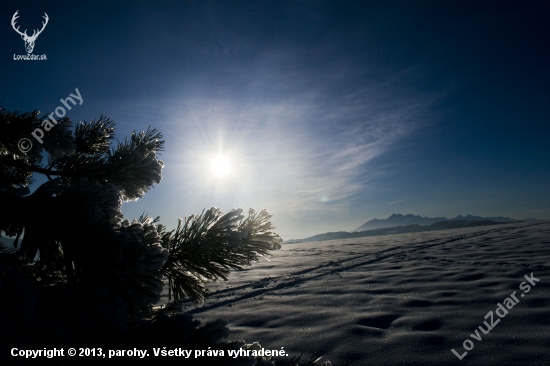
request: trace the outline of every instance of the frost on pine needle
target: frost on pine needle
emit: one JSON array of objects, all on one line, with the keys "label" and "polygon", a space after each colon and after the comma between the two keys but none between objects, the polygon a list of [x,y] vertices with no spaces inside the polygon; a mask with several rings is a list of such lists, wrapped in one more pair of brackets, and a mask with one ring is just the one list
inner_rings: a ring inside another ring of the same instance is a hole
[{"label": "frost on pine needle", "polygon": [[195,304],[201,303],[207,291],[205,285],[207,281],[222,279],[226,281],[231,269],[239,269],[256,261],[261,257],[267,257],[270,250],[280,249],[282,240],[277,234],[270,231],[273,227],[268,221],[271,216],[264,210],[258,215],[251,209],[247,218],[242,215],[243,209],[234,209],[223,215],[218,208],[213,207],[198,215],[194,215],[179,221],[177,229],[163,236],[163,246],[168,249],[169,255],[168,260],[163,269],[163,273],[169,279],[169,298],[176,301],[189,300]]}]

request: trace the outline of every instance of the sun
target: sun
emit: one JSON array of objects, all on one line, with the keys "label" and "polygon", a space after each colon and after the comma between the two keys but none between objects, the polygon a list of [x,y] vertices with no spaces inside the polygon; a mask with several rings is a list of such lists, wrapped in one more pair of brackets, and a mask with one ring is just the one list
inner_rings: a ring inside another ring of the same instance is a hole
[{"label": "sun", "polygon": [[231,163],[229,159],[229,158],[220,155],[220,156],[215,157],[212,161],[211,166],[212,171],[216,176],[221,177],[225,176],[229,174],[231,169]]}]

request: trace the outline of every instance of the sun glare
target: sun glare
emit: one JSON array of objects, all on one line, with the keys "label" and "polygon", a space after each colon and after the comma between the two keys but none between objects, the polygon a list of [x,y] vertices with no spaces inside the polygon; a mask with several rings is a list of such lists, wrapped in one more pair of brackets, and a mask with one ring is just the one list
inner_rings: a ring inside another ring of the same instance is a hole
[{"label": "sun glare", "polygon": [[217,156],[217,157],[213,159],[211,164],[212,172],[216,175],[220,177],[226,176],[230,172],[231,168],[231,164],[228,158],[224,156]]}]

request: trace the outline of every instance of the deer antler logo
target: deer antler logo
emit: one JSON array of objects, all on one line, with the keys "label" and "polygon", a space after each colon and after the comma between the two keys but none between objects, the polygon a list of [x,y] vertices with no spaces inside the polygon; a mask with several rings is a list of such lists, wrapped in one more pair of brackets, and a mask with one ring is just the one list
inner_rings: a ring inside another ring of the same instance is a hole
[{"label": "deer antler logo", "polygon": [[40,33],[43,31],[47,24],[49,19],[46,13],[44,17],[46,22],[42,22],[42,29],[38,31],[35,29],[31,37],[26,34],[26,28],[24,32],[19,31],[19,27],[16,28],[15,22],[18,17],[18,11],[16,11],[12,18],[11,24],[14,30],[19,34],[20,34],[25,43],[25,47],[28,54],[32,53],[34,48],[35,42]]}]

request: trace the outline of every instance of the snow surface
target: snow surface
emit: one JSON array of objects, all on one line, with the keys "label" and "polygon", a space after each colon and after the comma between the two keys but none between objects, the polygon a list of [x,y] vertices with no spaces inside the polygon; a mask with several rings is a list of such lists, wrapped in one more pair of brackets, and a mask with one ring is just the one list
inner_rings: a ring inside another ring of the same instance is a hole
[{"label": "snow surface", "polygon": [[[250,343],[257,341],[266,349],[285,349],[291,356],[303,353],[307,360],[315,352],[335,364],[349,360],[355,365],[550,365],[550,222],[536,222],[362,238],[283,245],[283,250],[275,251],[269,261],[263,260],[244,270],[233,272],[227,282],[212,283],[209,287],[211,293],[201,308],[185,308],[203,323],[221,318],[227,321],[231,340],[242,339]],[[514,291],[519,301],[486,335],[477,328],[492,319],[484,317],[492,310],[495,323],[499,318],[495,311]],[[540,280],[527,294],[518,287],[531,274]],[[469,338],[474,347],[460,360],[451,352],[452,348],[461,356],[465,351],[462,343]],[[480,342],[469,335],[477,329],[481,338]]]}]

